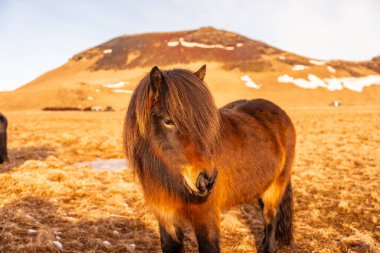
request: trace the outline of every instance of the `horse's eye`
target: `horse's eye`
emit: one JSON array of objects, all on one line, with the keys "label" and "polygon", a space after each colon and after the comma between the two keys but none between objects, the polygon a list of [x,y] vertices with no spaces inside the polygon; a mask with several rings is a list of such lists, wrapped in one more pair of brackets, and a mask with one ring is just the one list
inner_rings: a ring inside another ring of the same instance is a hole
[{"label": "horse's eye", "polygon": [[169,118],[165,118],[164,117],[163,122],[165,126],[165,127],[170,128],[174,127],[174,122]]}]

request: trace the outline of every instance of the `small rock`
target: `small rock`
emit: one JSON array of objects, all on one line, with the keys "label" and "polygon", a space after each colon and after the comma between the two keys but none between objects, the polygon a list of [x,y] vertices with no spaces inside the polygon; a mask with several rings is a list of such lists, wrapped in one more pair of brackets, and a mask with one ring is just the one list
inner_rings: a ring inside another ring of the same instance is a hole
[{"label": "small rock", "polygon": [[343,200],[341,200],[338,205],[340,208],[344,209],[348,209],[349,205],[349,203],[347,201]]},{"label": "small rock", "polygon": [[27,232],[29,235],[32,235],[37,233],[37,230],[33,229],[28,229]]},{"label": "small rock", "polygon": [[34,217],[30,216],[32,215],[26,214],[25,213],[24,218],[25,218],[29,220],[34,220]]},{"label": "small rock", "polygon": [[62,249],[63,247],[62,243],[59,241],[55,240],[54,242],[53,240],[53,243],[57,248]]},{"label": "small rock", "polygon": [[66,220],[73,222],[75,222],[77,219],[73,217],[69,216],[65,217]]},{"label": "small rock", "polygon": [[110,248],[112,247],[111,243],[108,241],[106,240],[102,242],[103,246],[109,249]]}]

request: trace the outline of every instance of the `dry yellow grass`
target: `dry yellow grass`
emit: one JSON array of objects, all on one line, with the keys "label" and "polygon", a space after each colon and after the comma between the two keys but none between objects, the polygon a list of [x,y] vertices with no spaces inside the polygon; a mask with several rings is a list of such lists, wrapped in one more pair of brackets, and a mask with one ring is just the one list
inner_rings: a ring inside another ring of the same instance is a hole
[{"label": "dry yellow grass", "polygon": [[[122,146],[122,124],[124,113],[120,112],[101,113],[67,112],[31,112],[6,112],[9,119],[9,147],[11,163],[0,166],[0,252],[160,252],[158,231],[155,219],[144,204],[142,192],[133,175],[128,169],[122,172],[95,172],[89,168],[79,168],[71,165],[76,162],[123,157]],[[278,252],[379,252],[380,230],[380,116],[380,107],[332,107],[291,108],[287,110],[294,120],[298,134],[297,155],[293,179],[295,199],[295,244]],[[260,243],[262,230],[262,218],[255,204],[235,208],[223,214],[221,243],[223,252],[256,252],[256,242]],[[189,229],[186,234],[186,252],[196,252],[196,242]]]}]

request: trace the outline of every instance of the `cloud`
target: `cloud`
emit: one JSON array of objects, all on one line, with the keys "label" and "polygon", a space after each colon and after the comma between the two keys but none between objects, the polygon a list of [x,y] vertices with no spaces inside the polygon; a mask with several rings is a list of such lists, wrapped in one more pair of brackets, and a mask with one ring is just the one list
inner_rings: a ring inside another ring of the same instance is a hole
[{"label": "cloud", "polygon": [[376,30],[378,29],[376,24],[380,24],[380,5],[375,1],[364,0],[362,1],[302,1],[289,0],[282,2],[283,6],[285,3],[288,7],[274,13],[275,17],[272,20],[270,30],[276,35],[274,43],[280,47],[290,51],[312,57],[326,59],[336,58],[352,60],[367,60],[380,53],[380,35]]}]

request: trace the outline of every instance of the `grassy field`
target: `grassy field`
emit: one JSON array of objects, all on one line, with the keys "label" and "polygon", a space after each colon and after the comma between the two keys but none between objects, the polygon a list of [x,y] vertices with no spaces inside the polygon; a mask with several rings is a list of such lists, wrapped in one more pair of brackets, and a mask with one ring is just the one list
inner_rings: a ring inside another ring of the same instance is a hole
[{"label": "grassy field", "polygon": [[[96,172],[89,168],[80,168],[72,165],[77,162],[123,157],[122,134],[123,112],[96,113],[90,112],[31,112],[4,112],[9,120],[9,150],[11,163],[0,165],[0,252],[160,252],[158,228],[155,218],[145,205],[140,187],[130,170],[115,172]],[[290,248],[283,248],[278,252],[380,252],[380,107],[332,107],[286,108],[294,122],[298,133],[296,161],[293,174],[293,184],[295,199],[295,242]],[[255,203],[234,208],[222,215],[221,246],[223,252],[256,252],[256,245],[262,238],[262,216]],[[186,234],[186,252],[196,252],[197,245],[189,229]]]}]

